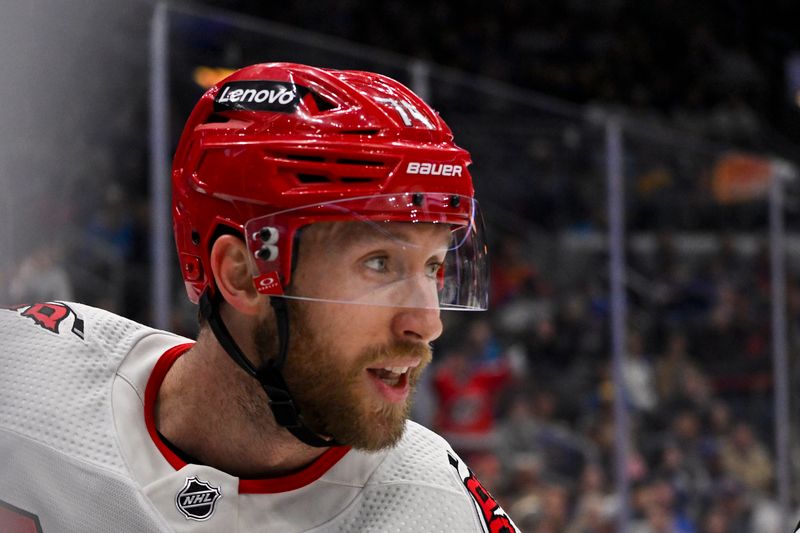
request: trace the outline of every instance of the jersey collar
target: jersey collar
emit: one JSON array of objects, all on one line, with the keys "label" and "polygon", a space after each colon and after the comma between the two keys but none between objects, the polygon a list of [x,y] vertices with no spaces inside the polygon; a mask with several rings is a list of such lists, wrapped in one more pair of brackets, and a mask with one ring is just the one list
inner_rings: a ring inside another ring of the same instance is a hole
[{"label": "jersey collar", "polygon": [[[282,476],[239,480],[239,493],[279,493],[299,489],[317,480],[335,465],[351,448],[347,446],[335,446],[326,450],[320,457],[304,468],[296,472]],[[187,465],[163,440],[159,435],[155,425],[155,406],[159,390],[167,373],[176,360],[190,349],[195,343],[185,343],[170,348],[159,358],[148,380],[145,391],[144,404],[145,423],[150,437],[165,459],[175,470],[179,470]]]}]

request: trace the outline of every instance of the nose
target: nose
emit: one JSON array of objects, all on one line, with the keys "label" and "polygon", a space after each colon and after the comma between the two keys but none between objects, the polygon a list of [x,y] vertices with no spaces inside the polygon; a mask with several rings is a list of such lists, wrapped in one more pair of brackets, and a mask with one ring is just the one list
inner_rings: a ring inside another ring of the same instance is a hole
[{"label": "nose", "polygon": [[397,283],[393,289],[396,306],[396,312],[393,318],[392,327],[395,338],[405,340],[430,342],[439,337],[443,328],[440,316],[439,302],[435,282],[426,276],[421,275],[408,278],[401,283]]},{"label": "nose", "polygon": [[436,308],[398,308],[392,320],[392,331],[396,339],[415,341],[421,341],[427,343],[431,342],[441,335],[443,328],[442,322],[440,316],[440,310]]}]

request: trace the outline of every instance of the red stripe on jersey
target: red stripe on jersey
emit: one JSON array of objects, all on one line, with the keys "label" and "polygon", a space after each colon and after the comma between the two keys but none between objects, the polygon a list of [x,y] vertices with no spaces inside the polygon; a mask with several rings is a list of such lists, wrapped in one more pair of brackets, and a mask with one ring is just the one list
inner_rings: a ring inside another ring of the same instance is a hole
[{"label": "red stripe on jersey", "polygon": [[[269,478],[245,479],[239,479],[239,490],[240,494],[251,493],[263,494],[268,493],[279,493],[298,489],[311,483],[318,479],[337,463],[351,448],[347,446],[336,446],[328,449],[319,457],[305,468],[288,475]],[[195,343],[186,343],[170,348],[160,357],[153,370],[148,380],[145,391],[144,406],[145,424],[152,440],[166,460],[175,470],[179,470],[187,464],[167,446],[159,436],[155,424],[155,406],[159,390],[167,373],[176,360],[190,349]]]},{"label": "red stripe on jersey", "polygon": [[272,478],[248,479],[239,479],[239,493],[245,493],[264,494],[285,492],[301,488],[315,481],[331,468],[351,449],[347,446],[336,446],[327,449],[324,453],[308,466],[299,471],[288,475]]}]

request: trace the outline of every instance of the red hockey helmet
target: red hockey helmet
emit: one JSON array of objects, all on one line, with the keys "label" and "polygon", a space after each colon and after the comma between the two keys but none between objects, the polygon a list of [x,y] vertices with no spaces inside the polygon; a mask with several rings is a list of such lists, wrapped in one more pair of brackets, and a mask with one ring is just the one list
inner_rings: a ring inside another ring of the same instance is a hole
[{"label": "red hockey helmet", "polygon": [[[252,253],[254,283],[261,293],[324,300],[326,295],[284,293],[291,281],[293,249],[300,228],[322,222],[356,222],[385,237],[385,223],[396,222],[445,224],[451,229],[451,241],[442,255],[441,266],[425,274],[437,280],[438,308],[486,309],[487,275],[483,227],[469,172],[470,154],[453,143],[451,131],[438,114],[405,86],[385,76],[366,72],[329,70],[288,63],[273,63],[244,67],[207,91],[196,105],[182,133],[173,164],[173,210],[175,238],[188,297],[196,304],[204,289],[215,289],[209,262],[210,246],[222,230],[241,233]],[[394,297],[374,296],[392,292],[383,290],[358,300],[376,304],[399,304]],[[391,237],[398,250],[407,245]],[[408,281],[411,275],[394,278],[393,282]]]}]

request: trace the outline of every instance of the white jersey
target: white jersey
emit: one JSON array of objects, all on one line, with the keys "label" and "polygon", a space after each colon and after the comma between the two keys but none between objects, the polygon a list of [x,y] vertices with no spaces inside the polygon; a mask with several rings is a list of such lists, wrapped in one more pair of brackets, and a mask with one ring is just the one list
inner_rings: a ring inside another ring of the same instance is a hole
[{"label": "white jersey", "polygon": [[154,427],[154,404],[161,383],[171,364],[192,345],[188,339],[144,326],[105,311],[73,303],[52,302],[0,310],[0,532],[156,532],[160,531],[255,532],[441,531],[446,532],[517,531],[516,527],[441,437],[410,421],[399,445],[386,451],[371,453],[341,447],[331,448],[302,471],[278,478],[241,479],[205,465],[186,464],[163,443]]}]

